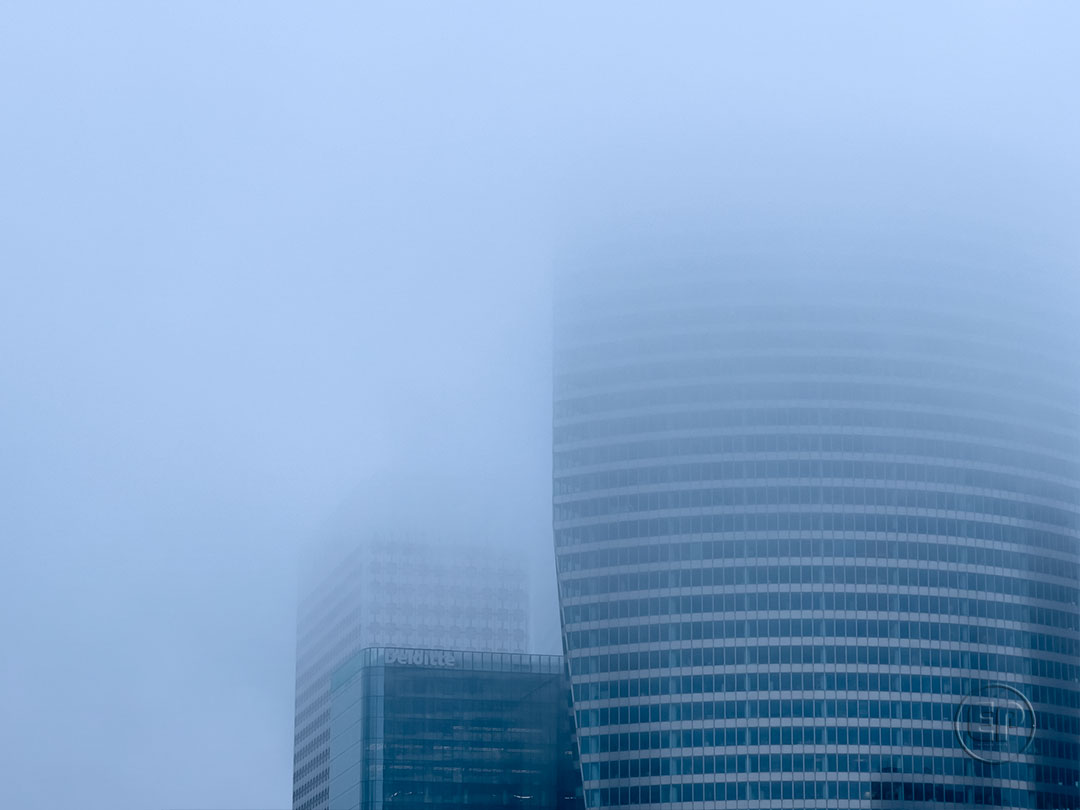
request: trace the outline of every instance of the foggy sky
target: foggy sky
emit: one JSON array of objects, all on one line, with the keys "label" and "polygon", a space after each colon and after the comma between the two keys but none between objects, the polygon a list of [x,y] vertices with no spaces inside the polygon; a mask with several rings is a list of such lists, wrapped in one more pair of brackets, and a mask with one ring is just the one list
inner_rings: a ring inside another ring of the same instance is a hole
[{"label": "foggy sky", "polygon": [[443,481],[453,480],[454,519],[528,549],[536,570],[534,638],[541,652],[559,649],[550,543],[550,280],[553,269],[607,225],[719,211],[753,229],[780,212],[808,225],[947,219],[974,241],[986,232],[1075,259],[1080,206],[1079,7],[1068,2],[698,4],[237,2],[8,3],[0,13],[0,614],[0,806],[13,809],[284,808],[291,806],[295,560],[344,502],[445,522]]}]

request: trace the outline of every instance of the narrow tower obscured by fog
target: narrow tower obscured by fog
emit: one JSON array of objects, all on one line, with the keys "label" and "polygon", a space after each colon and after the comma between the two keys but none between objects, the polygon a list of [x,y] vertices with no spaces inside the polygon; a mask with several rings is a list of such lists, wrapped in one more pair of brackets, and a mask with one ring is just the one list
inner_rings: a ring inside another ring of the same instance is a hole
[{"label": "narrow tower obscured by fog", "polygon": [[[448,525],[444,536],[406,531],[381,533],[354,526],[352,536],[329,541],[317,560],[313,560],[302,584],[297,631],[295,744],[293,806],[295,810],[325,810],[329,799],[330,762],[331,674],[364,648],[373,646],[524,653],[528,645],[529,610],[528,575],[523,554],[511,547],[454,541],[463,527]],[[409,523],[413,516],[401,515],[402,523]]]}]

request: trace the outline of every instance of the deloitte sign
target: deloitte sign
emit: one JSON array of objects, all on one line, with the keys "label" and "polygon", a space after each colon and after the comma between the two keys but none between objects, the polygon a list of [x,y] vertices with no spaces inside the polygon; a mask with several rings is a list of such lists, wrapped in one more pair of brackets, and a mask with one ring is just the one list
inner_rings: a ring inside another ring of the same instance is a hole
[{"label": "deloitte sign", "polygon": [[455,667],[457,663],[455,653],[447,651],[416,649],[386,649],[385,654],[385,664],[400,664],[435,667]]}]

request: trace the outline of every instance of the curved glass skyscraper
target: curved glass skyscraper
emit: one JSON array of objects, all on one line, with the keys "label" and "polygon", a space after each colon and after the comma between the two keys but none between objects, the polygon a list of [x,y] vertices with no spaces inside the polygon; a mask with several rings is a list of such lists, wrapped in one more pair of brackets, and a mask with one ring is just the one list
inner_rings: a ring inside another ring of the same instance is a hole
[{"label": "curved glass skyscraper", "polygon": [[565,645],[570,663],[587,805],[591,807],[779,808],[1080,808],[1080,615],[1077,608],[1080,541],[1080,358],[1066,300],[1028,278],[989,275],[939,253],[907,260],[837,254],[802,257],[798,274],[789,259],[743,254],[709,258],[607,260],[609,272],[565,281],[557,300],[554,417],[554,530]]}]

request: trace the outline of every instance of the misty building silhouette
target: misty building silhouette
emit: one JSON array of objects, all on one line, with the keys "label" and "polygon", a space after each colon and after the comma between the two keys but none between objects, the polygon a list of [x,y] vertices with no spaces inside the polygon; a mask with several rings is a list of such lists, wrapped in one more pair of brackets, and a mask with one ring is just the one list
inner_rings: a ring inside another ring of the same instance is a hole
[{"label": "misty building silhouette", "polygon": [[565,648],[569,660],[587,807],[716,808],[1080,807],[1080,627],[1077,578],[1080,543],[1080,362],[1072,313],[1076,278],[986,270],[1039,264],[1002,259],[992,251],[912,251],[889,250],[733,252],[634,248],[597,256],[595,272],[565,275],[557,293],[554,396],[554,534]]},{"label": "misty building silhouette", "polygon": [[565,662],[562,656],[369,647],[349,660],[332,675],[330,810],[372,810],[387,807],[409,810],[428,807],[539,810],[581,810],[580,771],[576,755]]},{"label": "misty building silhouette", "polygon": [[296,687],[294,743],[293,810],[326,810],[329,797],[331,675],[364,648],[382,646],[521,653],[528,647],[528,597],[526,564],[510,549],[404,538],[382,537],[357,544],[348,540],[328,542],[303,579],[297,622]]}]

